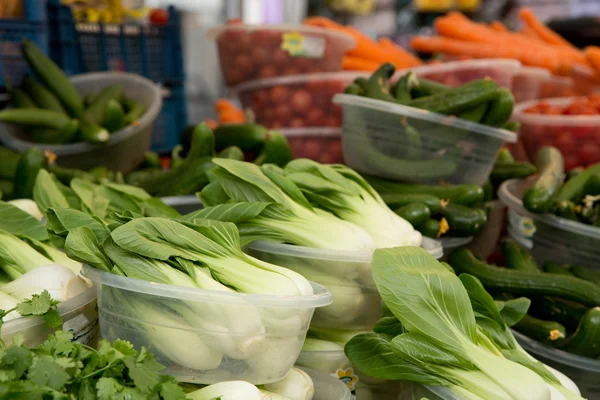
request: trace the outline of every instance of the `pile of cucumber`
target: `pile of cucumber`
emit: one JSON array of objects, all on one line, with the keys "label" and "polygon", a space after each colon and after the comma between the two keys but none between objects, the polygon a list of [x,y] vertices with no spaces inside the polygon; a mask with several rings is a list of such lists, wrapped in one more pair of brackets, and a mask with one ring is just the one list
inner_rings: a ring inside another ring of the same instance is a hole
[{"label": "pile of cucumber", "polygon": [[600,360],[600,272],[596,269],[579,266],[559,265],[547,261],[542,270],[528,252],[511,239],[505,239],[501,246],[505,261],[505,268],[487,264],[476,257],[468,249],[459,249],[450,254],[449,263],[457,273],[468,273],[478,278],[487,290],[500,300],[504,300],[517,296],[527,296],[531,301],[527,315],[512,328],[531,338],[549,345],[574,354]]},{"label": "pile of cucumber", "polygon": [[21,88],[10,88],[12,108],[0,111],[0,122],[21,126],[32,142],[47,144],[66,144],[80,142],[86,142],[94,144],[106,144],[110,139],[110,134],[136,122],[145,112],[144,106],[124,97],[124,88],[118,85],[107,87],[96,94],[84,100],[59,67],[39,50],[33,42],[26,40],[22,46],[22,52],[35,76],[25,76]]},{"label": "pile of cucumber", "polygon": [[487,79],[475,80],[455,88],[436,82],[417,78],[413,71],[401,76],[395,83],[389,82],[395,71],[393,64],[385,63],[368,78],[361,77],[357,79],[346,88],[345,93],[396,103],[447,115],[453,115],[466,120],[494,127],[502,127],[514,131],[518,127],[512,122],[508,122],[514,106],[514,99],[510,90],[498,86],[493,80]]},{"label": "pile of cucumber", "polygon": [[484,194],[484,201],[490,201],[498,199],[497,192],[499,187],[504,181],[514,179],[524,179],[537,173],[537,166],[527,162],[516,161],[511,153],[508,149],[504,148],[500,150],[488,180],[483,184]]},{"label": "pile of cucumber", "polygon": [[559,150],[553,147],[542,147],[536,154],[535,162],[539,170],[538,175],[523,195],[523,204],[526,209],[534,213],[552,213],[559,217],[593,226],[600,227],[600,163],[584,168],[570,170],[565,181],[564,160]]}]

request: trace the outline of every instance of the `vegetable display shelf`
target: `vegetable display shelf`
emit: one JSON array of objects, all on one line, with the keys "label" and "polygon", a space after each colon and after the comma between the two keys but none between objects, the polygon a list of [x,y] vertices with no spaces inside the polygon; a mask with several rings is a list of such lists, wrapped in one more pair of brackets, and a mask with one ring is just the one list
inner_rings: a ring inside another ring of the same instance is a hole
[{"label": "vegetable display shelf", "polygon": [[107,25],[100,23],[79,23],[75,21],[70,7],[60,4],[60,0],[48,0],[49,41],[50,57],[69,75],[98,71],[123,71],[142,75],[159,84],[163,90],[163,108],[155,123],[152,139],[152,149],[158,152],[169,152],[179,141],[179,134],[187,124],[187,115],[185,97],[183,60],[181,39],[180,16],[173,7],[169,7],[169,22],[164,25],[147,25],[133,24]]},{"label": "vegetable display shelf", "polygon": [[12,85],[19,84],[22,78],[27,71],[27,64],[21,53],[21,42],[26,39],[33,41],[42,51],[47,52],[48,48],[48,27],[46,23],[46,13],[45,0],[23,0],[24,10],[24,18],[8,18],[4,19],[0,18],[0,87],[5,87],[7,83]]}]

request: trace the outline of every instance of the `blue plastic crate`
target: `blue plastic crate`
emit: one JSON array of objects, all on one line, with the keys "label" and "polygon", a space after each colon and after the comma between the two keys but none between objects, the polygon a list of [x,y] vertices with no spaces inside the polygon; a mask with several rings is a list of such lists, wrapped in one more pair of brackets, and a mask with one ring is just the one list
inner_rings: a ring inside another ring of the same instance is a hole
[{"label": "blue plastic crate", "polygon": [[23,18],[12,18],[0,19],[0,87],[5,87],[6,83],[16,86],[20,85],[23,76],[27,73],[28,69],[27,63],[22,57],[20,48],[23,40],[26,39],[32,40],[42,51],[47,52],[48,48],[48,33],[46,15],[46,0],[24,0],[24,14]]},{"label": "blue plastic crate", "polygon": [[169,23],[163,26],[130,24],[112,25],[97,23],[76,23],[70,8],[60,4],[60,0],[49,0],[48,7],[50,54],[54,61],[69,75],[97,71],[124,71],[138,74],[148,78],[164,87],[163,109],[154,126],[152,149],[161,152],[168,152],[178,143],[180,131],[187,125],[187,115],[184,91],[184,76],[181,39],[180,17],[173,7],[169,7]]}]

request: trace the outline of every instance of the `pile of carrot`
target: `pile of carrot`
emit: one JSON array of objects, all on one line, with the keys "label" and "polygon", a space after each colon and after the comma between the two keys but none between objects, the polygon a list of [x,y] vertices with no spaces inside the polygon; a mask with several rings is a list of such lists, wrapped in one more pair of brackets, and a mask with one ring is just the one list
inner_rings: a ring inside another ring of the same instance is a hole
[{"label": "pile of carrot", "polygon": [[396,44],[388,38],[382,38],[378,42],[373,40],[355,28],[339,24],[325,17],[310,17],[303,22],[308,25],[328,28],[351,35],[356,40],[356,47],[352,50],[347,52],[343,60],[343,70],[350,70],[374,71],[382,64],[387,62],[391,63],[398,69],[408,68],[422,65],[422,61],[417,57]]},{"label": "pile of carrot", "polygon": [[217,114],[218,121],[210,119],[203,121],[208,124],[212,129],[216,128],[218,125],[234,123],[244,123],[246,120],[245,115],[243,110],[237,107],[231,102],[225,99],[218,99],[215,103],[215,110]]},{"label": "pile of carrot", "polygon": [[501,23],[497,21],[488,25],[471,21],[461,13],[453,12],[436,19],[435,27],[440,36],[432,37],[418,36],[414,37],[411,43],[413,49],[426,53],[441,53],[457,56],[466,56],[476,58],[515,58],[525,65],[545,68],[558,75],[570,75],[576,66],[594,69],[600,78],[600,48],[592,46],[581,51],[542,23],[529,8],[522,8],[519,12],[519,18],[524,22],[525,26],[520,32],[511,32]]}]

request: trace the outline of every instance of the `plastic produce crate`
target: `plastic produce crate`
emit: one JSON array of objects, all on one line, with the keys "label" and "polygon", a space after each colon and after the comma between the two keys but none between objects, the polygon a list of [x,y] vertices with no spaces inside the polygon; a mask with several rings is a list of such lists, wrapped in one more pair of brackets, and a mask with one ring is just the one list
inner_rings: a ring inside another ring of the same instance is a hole
[{"label": "plastic produce crate", "polygon": [[47,52],[48,48],[48,33],[46,21],[46,0],[23,0],[24,10],[24,14],[23,18],[8,18],[4,19],[0,18],[0,87],[5,87],[7,83],[13,85],[19,85],[23,77],[28,69],[26,61],[22,57],[20,48],[23,40],[28,39],[34,42],[43,52]]},{"label": "plastic produce crate", "polygon": [[135,24],[107,25],[100,23],[75,22],[71,9],[67,6],[61,5],[59,0],[48,0],[48,8],[50,55],[57,64],[69,75],[98,71],[123,71],[141,75],[159,84],[163,89],[163,109],[155,122],[152,140],[152,149],[159,152],[169,152],[179,141],[179,134],[187,124],[187,116],[184,85],[184,75],[181,40],[180,17],[173,7],[169,7],[169,22],[164,26]]}]

